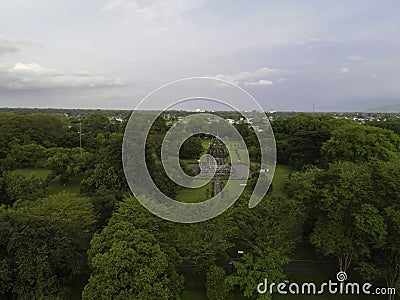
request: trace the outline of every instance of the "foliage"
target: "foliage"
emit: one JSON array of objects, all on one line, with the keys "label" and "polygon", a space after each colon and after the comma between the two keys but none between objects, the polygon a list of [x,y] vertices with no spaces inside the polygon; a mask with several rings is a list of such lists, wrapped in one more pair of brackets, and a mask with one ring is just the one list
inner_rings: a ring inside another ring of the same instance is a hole
[{"label": "foliage", "polygon": [[233,264],[236,270],[234,274],[228,277],[227,281],[232,286],[238,286],[243,291],[243,295],[248,298],[267,299],[272,299],[270,294],[266,293],[266,294],[259,295],[256,288],[259,282],[264,282],[265,277],[271,282],[281,282],[285,277],[283,273],[282,266],[290,261],[288,257],[283,255],[280,251],[266,246],[263,250],[260,249],[253,253],[244,254],[242,261],[234,261]]},{"label": "foliage", "polygon": [[232,288],[225,282],[226,276],[224,269],[213,264],[209,269],[206,275],[206,291],[208,299],[213,300],[222,300],[227,299],[229,293]]},{"label": "foliage", "polygon": [[181,149],[180,147],[179,157],[182,159],[199,159],[200,155],[203,151],[202,143],[200,139],[195,137],[190,137],[183,143]]},{"label": "foliage", "polygon": [[20,213],[23,213],[31,216],[50,225],[59,227],[75,242],[87,249],[88,245],[87,243],[91,238],[95,230],[96,218],[90,199],[65,192],[57,194],[48,197],[34,201],[28,201],[16,203],[16,207]]},{"label": "foliage", "polygon": [[369,255],[371,243],[381,244],[386,236],[386,227],[382,217],[379,213],[379,207],[377,201],[372,196],[374,187],[371,177],[371,173],[367,164],[343,162],[331,164],[327,170],[311,168],[302,173],[293,175],[290,186],[291,193],[298,199],[302,200],[313,223],[310,239],[312,244],[324,255],[338,257],[340,270],[346,271],[352,261],[360,259]]},{"label": "foliage", "polygon": [[272,122],[272,128],[273,128],[277,146],[277,154],[278,162],[282,164],[292,164],[299,168],[306,165],[314,164],[318,164],[321,158],[320,152],[321,146],[330,138],[332,130],[346,121],[342,120],[335,120],[332,116],[324,115],[300,113],[286,119],[281,118],[277,119]]},{"label": "foliage", "polygon": [[52,177],[60,176],[60,183],[64,184],[73,176],[82,174],[89,165],[90,157],[89,153],[79,148],[52,148],[48,150],[48,156],[47,167],[52,170]]},{"label": "foliage", "polygon": [[[237,235],[238,241],[245,253],[241,260],[232,262],[235,267],[235,273],[230,276],[228,280],[232,286],[238,286],[242,290],[245,297],[255,297],[257,284],[264,281],[264,277],[277,282],[283,278],[282,266],[289,261],[289,256],[293,250],[295,244],[301,237],[301,226],[303,218],[302,206],[300,202],[292,199],[268,196],[254,208],[250,210],[243,205],[243,200],[237,208],[235,219],[238,229]],[[259,295],[259,299],[270,299],[268,294]]]},{"label": "foliage", "polygon": [[0,199],[2,204],[12,204],[18,200],[34,200],[45,197],[48,193],[48,186],[46,181],[39,177],[33,175],[28,177],[21,174],[14,172],[4,174],[3,180],[3,185],[4,186],[0,187],[3,191],[2,199]]},{"label": "foliage", "polygon": [[45,159],[45,147],[42,146],[35,143],[31,143],[23,145],[21,145],[15,141],[9,144],[10,150],[8,155],[8,159],[15,161],[13,168],[21,167],[19,168],[37,167],[42,166]]},{"label": "foliage", "polygon": [[383,243],[371,245],[371,255],[365,258],[360,262],[359,269],[364,278],[371,281],[375,280],[384,280],[388,287],[399,287],[400,283],[400,241],[398,237],[400,236],[400,188],[399,184],[400,178],[400,164],[396,162],[382,162],[372,165],[372,176],[375,187],[373,192],[373,196],[377,201],[377,206],[380,210],[378,213],[384,221],[387,233]]},{"label": "foliage", "polygon": [[38,201],[30,201],[20,202],[12,209],[0,208],[0,263],[2,267],[1,275],[0,294],[13,299],[66,299],[69,286],[74,279],[84,273],[87,267],[84,243],[90,239],[94,217],[93,213],[83,200],[72,195],[63,194]]},{"label": "foliage", "polygon": [[60,116],[47,114],[31,114],[27,115],[8,113],[9,114],[1,113],[0,116],[0,131],[5,141],[9,143],[14,140],[20,141],[21,144],[28,144],[32,142],[47,147],[52,146],[56,146],[59,138],[65,132],[67,125],[66,119]]},{"label": "foliage", "polygon": [[157,242],[153,235],[141,229],[137,229],[131,224],[127,222],[120,222],[106,227],[101,234],[95,235],[91,243],[91,248],[89,252],[91,260],[91,266],[93,270],[90,279],[83,292],[83,299],[176,299],[180,293],[183,283],[182,279],[176,272],[173,264]]},{"label": "foliage", "polygon": [[365,162],[376,160],[381,160],[386,161],[399,159],[400,145],[400,137],[393,132],[392,131],[375,127],[352,124],[348,124],[338,128],[332,132],[332,137],[322,146],[321,151],[323,162],[326,163],[338,161]]}]

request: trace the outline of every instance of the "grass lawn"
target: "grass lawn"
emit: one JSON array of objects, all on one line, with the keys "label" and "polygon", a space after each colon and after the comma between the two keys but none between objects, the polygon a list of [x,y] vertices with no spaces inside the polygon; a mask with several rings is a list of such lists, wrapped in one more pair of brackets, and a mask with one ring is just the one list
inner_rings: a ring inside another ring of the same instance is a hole
[{"label": "grass lawn", "polygon": [[203,150],[202,154],[206,154],[211,144],[212,140],[213,139],[201,139],[201,143],[202,143]]},{"label": "grass lawn", "polygon": [[41,178],[42,179],[46,179],[47,177],[51,172],[49,169],[43,168],[36,168],[38,169],[31,168],[28,168],[24,169],[17,169],[13,172],[26,176],[33,176],[33,175]]},{"label": "grass lawn", "polygon": [[[65,186],[59,182],[59,178],[57,177],[49,183],[49,194],[56,194],[65,191],[73,193],[79,193],[80,188],[80,184],[81,178],[79,177],[72,177],[65,185]],[[18,169],[13,172],[15,172],[21,174],[25,176],[33,176],[31,175],[37,176],[45,180],[51,171],[49,169],[43,168],[39,168],[35,169],[33,168],[27,168],[25,169]]]},{"label": "grass lawn", "polygon": [[275,171],[272,183],[272,194],[276,196],[287,197],[286,186],[290,173],[295,169],[291,166],[287,165],[277,165]]},{"label": "grass lawn", "polygon": [[[199,188],[194,189],[188,188],[183,188],[177,193],[176,200],[181,202],[192,203],[201,202],[207,200],[211,198],[212,184],[213,183],[209,182],[203,186]],[[208,180],[197,179],[195,180],[201,182],[206,183],[207,181]]]},{"label": "grass lawn", "polygon": [[61,192],[64,191],[77,194],[80,192],[80,184],[81,178],[79,177],[71,177],[68,182],[64,185],[60,183],[58,178],[54,179],[49,185],[49,193],[52,194],[56,194]]}]

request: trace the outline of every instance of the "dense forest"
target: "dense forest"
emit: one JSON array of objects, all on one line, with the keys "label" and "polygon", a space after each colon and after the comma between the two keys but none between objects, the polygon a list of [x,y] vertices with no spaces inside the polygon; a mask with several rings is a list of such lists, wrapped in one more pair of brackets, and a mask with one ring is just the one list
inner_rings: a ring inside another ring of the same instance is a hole
[{"label": "dense forest", "polygon": [[[302,113],[283,115],[271,119],[277,147],[277,167],[270,191],[256,208],[249,209],[247,204],[259,172],[259,145],[253,129],[235,113],[219,112],[220,116],[233,119],[249,150],[252,168],[251,178],[240,198],[228,211],[209,221],[193,224],[172,223],[158,218],[143,208],[133,196],[126,182],[121,159],[123,135],[130,113],[119,111],[118,116],[100,111],[66,114],[61,111],[13,112],[0,112],[0,299],[273,299],[314,299],[257,293],[257,284],[267,278],[271,282],[316,280],[320,282],[335,277],[337,273],[311,275],[286,266],[295,261],[328,261],[341,271],[351,274],[353,281],[367,281],[382,287],[400,288],[400,120],[370,121],[363,124],[327,114],[310,114]],[[160,146],[167,131],[186,112],[174,112],[158,118],[151,129],[146,148],[147,167],[155,183],[163,193],[179,201],[202,201],[210,196],[211,186],[190,191],[169,180],[160,162]],[[187,173],[192,173],[189,166],[208,150],[212,136],[198,135],[186,140],[180,151],[181,164]],[[366,299],[361,296],[339,296],[334,299]],[[367,297],[373,299],[395,299],[393,295]]]}]

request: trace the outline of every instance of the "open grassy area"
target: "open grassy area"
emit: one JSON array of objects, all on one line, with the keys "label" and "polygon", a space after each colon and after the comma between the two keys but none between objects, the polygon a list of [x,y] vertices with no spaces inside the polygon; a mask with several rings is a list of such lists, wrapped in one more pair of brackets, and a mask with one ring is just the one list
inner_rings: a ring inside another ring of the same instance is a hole
[{"label": "open grassy area", "polygon": [[[61,184],[58,177],[57,177],[49,183],[49,187],[48,187],[50,195],[51,194],[56,194],[65,191],[73,193],[79,193],[80,188],[80,184],[81,178],[79,177],[72,177],[65,185]],[[51,172],[49,169],[43,168],[36,168],[38,169],[31,168],[28,168],[24,169],[18,169],[13,172],[15,172],[21,174],[25,176],[33,176],[31,175],[37,176],[43,179],[46,179],[47,177]]]},{"label": "open grassy area", "polygon": [[287,194],[286,189],[286,185],[290,174],[295,169],[291,166],[287,165],[277,165],[275,171],[275,172],[272,183],[273,188],[272,189],[272,194],[276,196],[278,196],[285,197]]},{"label": "open grassy area", "polygon": [[198,182],[202,182],[207,184],[199,188],[194,189],[188,188],[183,188],[177,193],[176,200],[181,202],[192,203],[201,202],[207,200],[211,198],[212,184],[211,182],[206,183],[208,181],[207,180],[197,179],[195,180]]},{"label": "open grassy area", "polygon": [[15,172],[25,176],[36,176],[46,180],[47,176],[52,172],[48,169],[44,168],[27,168],[25,169],[18,169],[13,172]]},{"label": "open grassy area", "polygon": [[202,139],[201,142],[202,142],[203,152],[202,154],[205,154],[208,150],[211,144],[212,140],[213,139]]}]

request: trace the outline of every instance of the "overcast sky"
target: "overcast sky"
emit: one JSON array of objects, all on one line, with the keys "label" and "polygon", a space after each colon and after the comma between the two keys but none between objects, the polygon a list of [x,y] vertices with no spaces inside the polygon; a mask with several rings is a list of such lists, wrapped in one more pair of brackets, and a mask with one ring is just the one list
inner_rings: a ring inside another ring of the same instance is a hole
[{"label": "overcast sky", "polygon": [[254,95],[266,110],[312,110],[313,103],[316,110],[362,110],[400,103],[400,1],[378,0],[323,0],[287,1],[245,0],[86,0],[0,0],[0,107],[122,108],[131,110],[143,97],[154,89],[170,81],[193,76],[212,76],[234,82]]}]

